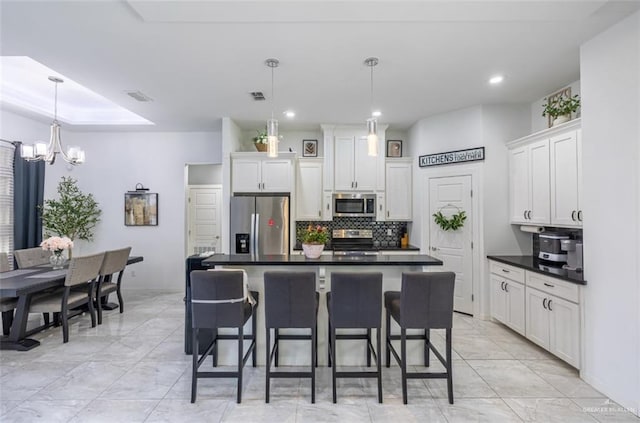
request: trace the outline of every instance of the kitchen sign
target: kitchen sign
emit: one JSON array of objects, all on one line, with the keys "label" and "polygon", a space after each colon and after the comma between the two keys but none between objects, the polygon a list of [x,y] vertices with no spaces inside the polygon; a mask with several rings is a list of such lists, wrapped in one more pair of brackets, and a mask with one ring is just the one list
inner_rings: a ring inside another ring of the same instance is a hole
[{"label": "kitchen sign", "polygon": [[419,156],[419,167],[424,167],[450,164],[473,161],[485,160],[485,154],[484,147],[475,148],[448,152]]}]

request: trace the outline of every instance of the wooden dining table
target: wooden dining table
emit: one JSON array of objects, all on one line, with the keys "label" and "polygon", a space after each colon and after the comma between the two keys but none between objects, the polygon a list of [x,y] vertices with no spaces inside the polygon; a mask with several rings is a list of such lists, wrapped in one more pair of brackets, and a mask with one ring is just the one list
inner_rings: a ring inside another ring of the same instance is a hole
[{"label": "wooden dining table", "polygon": [[[27,322],[32,296],[51,288],[63,287],[67,269],[53,270],[50,264],[36,266],[0,273],[0,298],[17,298],[18,300],[13,321],[8,336],[0,339],[0,350],[9,350],[26,351],[39,346],[40,342],[34,339],[27,338]],[[128,265],[144,261],[142,256],[130,256],[127,262]]]}]

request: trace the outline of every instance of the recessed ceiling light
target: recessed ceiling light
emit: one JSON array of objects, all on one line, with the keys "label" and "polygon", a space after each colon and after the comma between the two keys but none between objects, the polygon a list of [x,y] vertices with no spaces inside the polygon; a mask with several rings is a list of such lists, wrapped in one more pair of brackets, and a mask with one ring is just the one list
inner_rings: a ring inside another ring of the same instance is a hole
[{"label": "recessed ceiling light", "polygon": [[284,115],[288,118],[294,118],[295,116],[295,112],[291,110],[288,110],[284,112]]},{"label": "recessed ceiling light", "polygon": [[49,117],[53,117],[52,112],[54,106],[53,89],[48,77],[52,75],[65,80],[64,86],[59,87],[59,97],[57,115],[57,119],[63,122],[76,125],[154,125],[154,123],[138,115],[74,81],[67,76],[61,74],[26,56],[1,56],[0,61],[0,67],[2,71],[2,77],[0,81],[0,91],[2,95],[2,101],[27,110]]},{"label": "recessed ceiling light", "polygon": [[497,75],[490,78],[489,81],[490,84],[494,85],[501,84],[499,83],[503,82],[504,78],[502,75]]},{"label": "recessed ceiling light", "polygon": [[373,117],[380,117],[382,115],[381,111],[377,110],[375,111],[373,111],[372,114]]}]

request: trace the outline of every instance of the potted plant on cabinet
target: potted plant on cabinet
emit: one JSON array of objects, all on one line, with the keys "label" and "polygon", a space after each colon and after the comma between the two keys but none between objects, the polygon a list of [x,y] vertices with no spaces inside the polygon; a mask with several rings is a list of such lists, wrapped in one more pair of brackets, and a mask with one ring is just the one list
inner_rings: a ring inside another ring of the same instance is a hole
[{"label": "potted plant on cabinet", "polygon": [[567,122],[571,119],[571,113],[575,113],[580,107],[581,102],[580,101],[579,95],[575,94],[573,97],[563,96],[562,95],[548,101],[543,107],[542,117],[550,116],[554,118],[552,126]]},{"label": "potted plant on cabinet", "polygon": [[303,252],[306,257],[314,259],[320,257],[325,245],[329,238],[329,235],[326,227],[309,225],[306,229],[301,229],[298,233],[298,237],[302,243]]},{"label": "potted plant on cabinet", "polygon": [[266,129],[261,131],[257,131],[257,134],[253,139],[254,144],[257,150],[261,152],[266,152],[267,150],[267,146],[268,140],[267,133]]}]

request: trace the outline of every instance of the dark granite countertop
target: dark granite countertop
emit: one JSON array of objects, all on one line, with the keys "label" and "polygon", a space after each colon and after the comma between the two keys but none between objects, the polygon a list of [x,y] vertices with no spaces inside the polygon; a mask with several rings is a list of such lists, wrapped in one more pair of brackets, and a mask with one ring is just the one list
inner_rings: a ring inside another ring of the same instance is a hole
[{"label": "dark granite countertop", "polygon": [[[410,246],[404,247],[394,246],[376,247],[378,250],[383,252],[386,251],[418,251],[421,249],[420,248],[412,245],[408,245]],[[297,245],[293,247],[293,251],[302,251],[302,247]],[[325,250],[328,251],[332,250],[331,246],[325,246]]]},{"label": "dark granite countertop", "polygon": [[258,265],[262,266],[277,265],[311,265],[315,266],[319,265],[326,266],[338,265],[375,266],[437,266],[442,265],[442,261],[427,255],[417,255],[413,254],[401,255],[343,256],[323,255],[317,259],[309,259],[302,255],[263,255],[255,257],[247,255],[233,255],[215,254],[203,260],[201,264],[204,266],[227,265]]},{"label": "dark granite countertop", "polygon": [[490,255],[486,258],[499,262],[521,268],[551,277],[582,285],[586,285],[587,282],[584,278],[584,273],[555,267],[544,261],[532,256],[498,256]]}]

